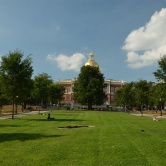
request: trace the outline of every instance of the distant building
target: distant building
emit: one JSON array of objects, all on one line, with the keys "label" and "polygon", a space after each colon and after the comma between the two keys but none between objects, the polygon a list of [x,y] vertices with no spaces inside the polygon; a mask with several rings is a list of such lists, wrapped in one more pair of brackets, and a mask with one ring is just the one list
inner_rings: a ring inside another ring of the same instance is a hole
[{"label": "distant building", "polygon": [[[116,102],[116,100],[115,91],[120,88],[126,83],[120,80],[106,79],[105,80],[104,82],[105,86],[104,90],[106,94],[106,97],[105,104],[109,105],[110,104],[115,104]],[[73,97],[73,92],[74,94],[73,90],[74,84],[76,79],[67,79],[65,80],[61,80],[57,81],[57,83],[64,85],[65,89],[65,93],[62,101],[60,102],[72,103],[74,102]],[[92,52],[89,54],[90,56],[89,60],[83,65],[87,66],[87,65],[99,67],[99,71],[100,69],[99,65],[95,62],[94,58],[94,54]]]}]

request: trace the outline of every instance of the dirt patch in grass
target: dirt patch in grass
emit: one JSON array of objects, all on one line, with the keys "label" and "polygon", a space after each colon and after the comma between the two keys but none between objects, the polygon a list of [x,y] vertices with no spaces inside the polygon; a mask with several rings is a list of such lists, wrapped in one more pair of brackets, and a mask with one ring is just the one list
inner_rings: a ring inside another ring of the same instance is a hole
[{"label": "dirt patch in grass", "polygon": [[[27,112],[34,111],[40,111],[45,110],[40,106],[34,106],[28,107],[27,105],[27,108],[22,111],[22,105],[18,105],[17,108],[17,114],[25,112],[23,113]],[[2,107],[0,107],[0,116],[11,115],[12,113],[13,106],[11,105],[5,105]],[[15,114],[15,109],[16,109],[14,106],[14,112]]]},{"label": "dirt patch in grass", "polygon": [[60,129],[69,129],[82,128],[91,127],[95,127],[93,126],[81,125],[77,125],[73,126],[69,125],[71,126],[67,126],[63,127],[65,126],[61,127],[57,127]]}]

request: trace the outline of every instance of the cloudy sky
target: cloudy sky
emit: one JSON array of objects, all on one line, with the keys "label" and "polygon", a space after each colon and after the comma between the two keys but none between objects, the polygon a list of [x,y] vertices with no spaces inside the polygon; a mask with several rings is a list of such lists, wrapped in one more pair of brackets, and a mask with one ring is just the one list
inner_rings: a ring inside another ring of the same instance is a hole
[{"label": "cloudy sky", "polygon": [[106,79],[124,80],[129,82],[144,79],[148,81],[157,81],[152,73],[158,69],[158,59],[162,57],[166,52],[166,0],[0,0],[0,56],[5,55],[10,51],[18,49],[24,52],[25,57],[30,54],[32,54],[34,72],[34,76],[44,72],[50,75],[54,81],[73,78],[77,77],[80,71],[80,67],[88,60],[88,56],[91,51],[94,53],[94,57]]}]

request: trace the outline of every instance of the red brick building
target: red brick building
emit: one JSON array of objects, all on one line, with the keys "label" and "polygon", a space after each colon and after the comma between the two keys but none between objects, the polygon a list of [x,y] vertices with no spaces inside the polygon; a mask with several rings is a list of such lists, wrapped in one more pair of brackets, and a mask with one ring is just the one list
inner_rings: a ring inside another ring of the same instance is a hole
[{"label": "red brick building", "polygon": [[[105,82],[105,86],[104,90],[106,95],[106,99],[105,104],[112,104],[116,103],[116,100],[115,91],[120,88],[124,85],[124,82],[120,80],[106,79]],[[64,97],[62,101],[63,102],[69,103],[73,103],[74,102],[73,97],[73,89],[75,81],[75,79],[69,79],[65,80],[60,80],[56,82],[65,86],[65,92]],[[89,65],[91,66],[95,66],[99,67],[100,70],[100,68],[98,64],[97,64],[93,58],[94,56],[94,55],[91,51],[90,56],[90,57],[88,61],[84,64],[85,66]]]},{"label": "red brick building", "polygon": [[[123,86],[123,82],[118,80],[107,79],[106,81],[105,79],[105,86],[104,90],[106,94],[107,99],[106,100],[105,102],[108,104],[112,104],[117,102],[116,101],[115,91]],[[74,102],[73,97],[73,90],[75,79],[68,79],[66,80],[60,80],[56,82],[63,85],[64,85],[65,89],[65,92],[64,97],[62,101],[63,102],[70,103]]]}]

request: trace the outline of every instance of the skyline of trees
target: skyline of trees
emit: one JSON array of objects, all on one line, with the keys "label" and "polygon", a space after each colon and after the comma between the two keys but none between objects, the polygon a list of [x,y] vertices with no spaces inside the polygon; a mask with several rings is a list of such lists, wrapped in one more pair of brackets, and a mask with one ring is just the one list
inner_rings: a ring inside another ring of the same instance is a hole
[{"label": "skyline of trees", "polygon": [[[28,56],[24,58],[24,53],[19,50],[14,50],[16,51],[9,51],[9,53],[1,57],[2,59],[0,67],[0,107],[1,107],[6,103],[12,103],[12,119],[14,119],[14,114],[17,114],[17,107],[18,103],[22,105],[22,112],[24,108],[26,108],[26,103],[40,103],[41,105],[45,105],[53,100],[59,100],[63,95],[64,90],[62,87],[61,89],[54,83],[52,79],[49,75],[45,73],[39,74],[32,79],[33,69],[32,64],[32,60],[31,55],[28,55]],[[54,97],[52,96],[54,95],[50,95],[50,91],[53,84],[55,84],[55,88],[59,90],[58,92],[57,90],[58,96],[56,93]]]},{"label": "skyline of trees", "polygon": [[[31,102],[42,103],[42,105],[46,105],[49,102],[60,102],[65,92],[65,88],[61,85],[55,83],[52,79],[47,73],[43,73],[39,74],[32,79],[33,70],[32,63],[32,59],[30,54],[24,58],[24,54],[18,50],[14,51],[2,56],[2,59],[0,69],[0,107],[5,103],[11,101],[13,106],[12,113],[12,118],[14,118],[14,110],[17,114],[17,108],[14,108],[14,104],[21,103],[22,105],[22,110],[26,108],[26,104]],[[159,83],[155,85],[151,82],[147,82],[146,80],[141,80],[133,82],[126,83],[126,85],[121,88],[116,92],[116,96],[117,104],[125,106],[127,105],[129,108],[133,108],[134,106],[138,106],[141,111],[144,104],[150,108],[155,106],[163,108],[165,103],[166,97],[166,58],[166,54],[158,61],[159,67],[156,72],[153,73]],[[97,67],[86,66],[82,66],[81,71],[75,83],[74,90],[74,99],[83,104],[87,104],[89,109],[91,109],[93,104],[99,105],[103,104],[104,98],[104,75],[99,71]]]},{"label": "skyline of trees", "polygon": [[165,55],[160,59],[158,60],[159,68],[156,72],[153,73],[154,75],[158,81],[158,83],[147,82],[146,80],[141,80],[134,82],[128,83],[125,85],[120,89],[116,91],[116,96],[117,104],[121,105],[122,106],[126,106],[130,109],[132,110],[132,108],[137,106],[139,110],[143,113],[142,111],[144,108],[145,107],[149,109],[157,109],[161,111],[161,116],[162,114],[162,109],[164,108],[166,101],[166,55]]},{"label": "skyline of trees", "polygon": [[[31,65],[32,64],[32,60],[29,54],[24,60],[22,51],[16,50],[12,52],[10,52],[6,55],[2,56],[2,60],[0,68],[1,87],[1,89],[8,99],[9,98],[12,102],[12,106],[13,104],[12,111],[12,120],[14,117],[14,105],[17,101],[17,96],[19,96],[21,101],[23,102],[27,96],[27,92],[30,88],[30,83],[33,71],[33,69]],[[15,112],[17,113],[17,106]]]}]

